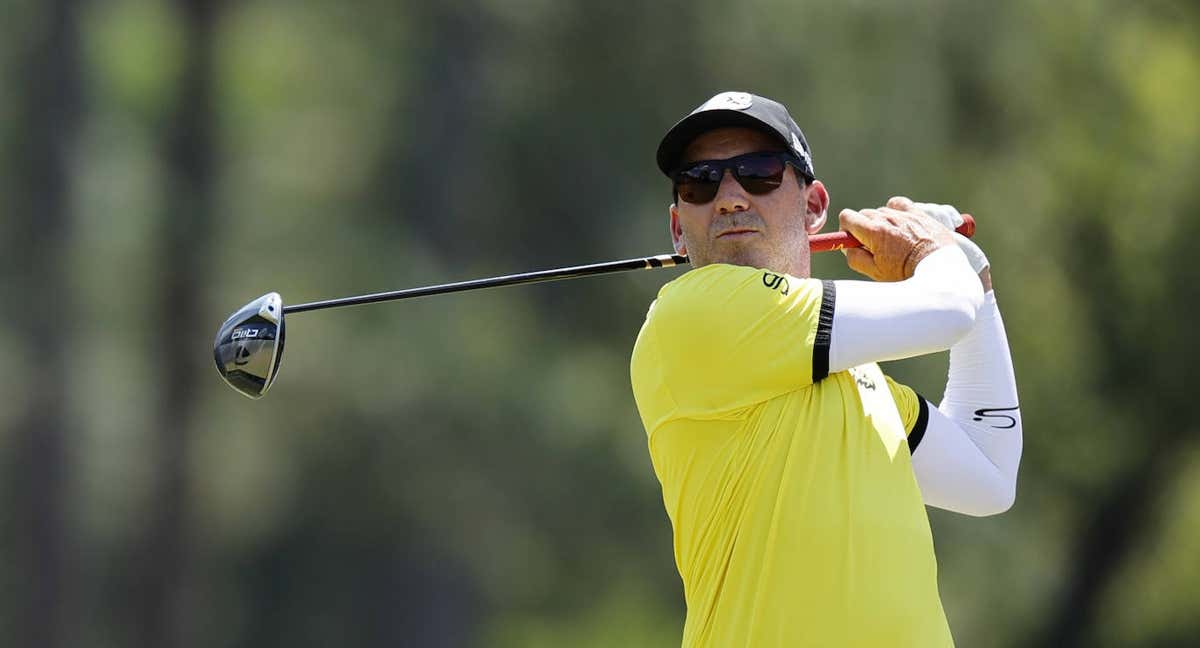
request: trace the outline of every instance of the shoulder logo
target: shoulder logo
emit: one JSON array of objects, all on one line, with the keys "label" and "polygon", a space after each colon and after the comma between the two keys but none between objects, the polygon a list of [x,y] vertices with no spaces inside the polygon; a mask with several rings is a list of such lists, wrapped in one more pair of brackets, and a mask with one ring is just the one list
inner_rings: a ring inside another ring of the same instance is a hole
[{"label": "shoulder logo", "polygon": [[745,92],[723,92],[713,97],[704,104],[699,111],[717,109],[723,109],[744,110],[748,108],[752,105],[753,101],[752,95]]},{"label": "shoulder logo", "polygon": [[772,290],[778,290],[784,296],[788,295],[790,291],[790,286],[785,276],[780,275],[768,272],[764,272],[762,279],[763,285]]},{"label": "shoulder logo", "polygon": [[980,422],[985,419],[997,419],[987,421],[988,425],[994,428],[1001,429],[1009,429],[1015,427],[1016,421],[1014,416],[1001,413],[1004,412],[1013,412],[1019,409],[1017,407],[980,409],[974,411],[973,421]]},{"label": "shoulder logo", "polygon": [[856,384],[868,390],[875,391],[877,387],[876,383],[867,372],[858,367],[852,367],[848,371],[855,380]]}]

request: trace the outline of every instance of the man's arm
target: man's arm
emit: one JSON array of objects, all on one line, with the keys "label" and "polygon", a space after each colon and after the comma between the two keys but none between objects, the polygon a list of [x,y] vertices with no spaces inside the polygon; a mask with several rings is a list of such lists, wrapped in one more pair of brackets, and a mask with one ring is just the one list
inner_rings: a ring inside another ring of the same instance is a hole
[{"label": "man's arm", "polygon": [[[987,515],[1005,512],[1014,502],[1017,476],[1023,441],[1020,413],[1011,356],[1002,320],[995,300],[988,259],[973,241],[955,234],[956,243],[966,255],[985,292],[985,299],[971,333],[951,348],[949,375],[942,406],[931,411],[928,421],[927,440],[913,456],[914,471],[926,504],[971,515]],[[961,223],[961,215],[953,206],[927,203],[913,203],[902,197],[892,199],[888,204],[902,207],[915,206],[951,229]]]},{"label": "man's arm", "polygon": [[926,505],[978,516],[997,514],[1006,511],[1013,503],[1023,442],[1021,418],[1011,358],[1003,324],[993,293],[989,290],[971,333],[951,348],[949,374],[944,398],[939,408],[931,408],[924,436],[913,451],[912,464]]},{"label": "man's arm", "polygon": [[[887,242],[908,217],[918,220],[927,215],[947,227],[954,227],[958,211],[947,205],[917,205],[905,198],[892,198],[885,209],[843,213],[842,224],[864,242],[865,252],[847,255],[851,267],[881,282],[895,281],[898,274],[909,277],[897,283],[835,282],[838,294],[829,364],[834,371],[866,362],[901,358],[950,348],[950,372],[942,406],[928,407],[923,430],[915,430],[910,438],[914,470],[925,504],[971,515],[989,515],[1005,511],[1012,505],[1022,444],[1022,430],[1010,353],[992,288],[987,258],[970,240],[958,238],[954,247],[967,247],[956,255],[945,253],[945,246],[921,260],[910,277],[897,272],[895,263],[888,260]],[[875,231],[868,229],[862,235],[854,229],[865,216]],[[956,310],[969,310],[973,316],[965,328]]]},{"label": "man's arm", "polygon": [[830,373],[867,363],[892,360],[945,351],[972,329],[983,296],[981,288],[964,255],[954,245],[938,249],[922,259],[909,279],[895,282],[833,281],[835,302],[830,351]]},{"label": "man's arm", "polygon": [[869,362],[893,360],[946,350],[970,331],[983,298],[982,286],[963,252],[958,248],[949,229],[912,204],[892,201],[888,207],[858,211],[842,210],[839,225],[864,243],[862,248],[845,250],[849,267],[877,281],[834,281],[834,311],[828,367],[831,373]]}]

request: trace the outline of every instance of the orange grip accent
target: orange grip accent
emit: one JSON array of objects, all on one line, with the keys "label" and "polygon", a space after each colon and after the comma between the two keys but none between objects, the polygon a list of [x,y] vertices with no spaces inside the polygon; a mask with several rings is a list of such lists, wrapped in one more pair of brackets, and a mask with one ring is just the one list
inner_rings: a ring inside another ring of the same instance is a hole
[{"label": "orange grip accent", "polygon": [[[862,246],[861,242],[845,231],[814,235],[809,238],[810,244],[810,250],[814,253],[831,251]],[[969,238],[974,236],[976,223],[974,218],[969,214],[962,214],[964,221],[955,231]]]}]

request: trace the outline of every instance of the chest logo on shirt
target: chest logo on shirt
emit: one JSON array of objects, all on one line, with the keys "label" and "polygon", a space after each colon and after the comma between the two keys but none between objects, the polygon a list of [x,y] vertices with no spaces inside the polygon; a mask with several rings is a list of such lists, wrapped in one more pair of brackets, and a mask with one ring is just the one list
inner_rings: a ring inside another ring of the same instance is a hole
[{"label": "chest logo on shirt", "polygon": [[763,285],[772,290],[779,290],[781,294],[785,296],[789,294],[790,290],[790,286],[785,276],[767,272],[762,277]]}]

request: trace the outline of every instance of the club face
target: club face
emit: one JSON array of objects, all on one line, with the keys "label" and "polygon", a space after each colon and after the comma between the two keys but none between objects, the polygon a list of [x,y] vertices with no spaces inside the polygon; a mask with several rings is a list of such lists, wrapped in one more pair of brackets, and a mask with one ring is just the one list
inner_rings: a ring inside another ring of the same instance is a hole
[{"label": "club face", "polygon": [[214,344],[214,358],[217,369],[224,381],[237,391],[252,399],[261,398],[271,386],[277,374],[284,347],[284,323],[282,299],[278,293],[269,293],[243,306],[222,324],[217,333]]}]

